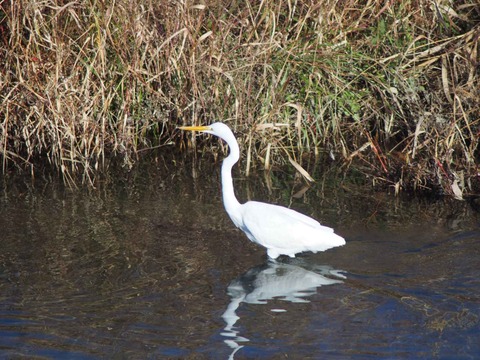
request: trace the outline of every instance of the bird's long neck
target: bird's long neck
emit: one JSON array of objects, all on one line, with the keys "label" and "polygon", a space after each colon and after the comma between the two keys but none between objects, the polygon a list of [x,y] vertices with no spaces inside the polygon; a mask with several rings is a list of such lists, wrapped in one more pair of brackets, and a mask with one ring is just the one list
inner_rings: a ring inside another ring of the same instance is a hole
[{"label": "bird's long neck", "polygon": [[240,220],[234,218],[235,209],[241,206],[235,195],[234,190],[232,175],[232,168],[234,164],[236,164],[239,159],[240,155],[240,151],[238,145],[236,142],[229,144],[230,148],[230,153],[228,157],[223,160],[221,172],[222,180],[222,192],[224,205],[227,212],[231,218],[234,223],[238,226],[238,221]]}]

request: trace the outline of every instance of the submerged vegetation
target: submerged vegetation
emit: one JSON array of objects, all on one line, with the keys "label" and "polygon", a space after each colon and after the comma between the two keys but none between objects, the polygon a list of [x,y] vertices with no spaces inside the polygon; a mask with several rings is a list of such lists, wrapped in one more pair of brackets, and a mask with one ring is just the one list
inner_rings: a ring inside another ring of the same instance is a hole
[{"label": "submerged vegetation", "polygon": [[290,163],[302,170],[320,160],[334,162],[381,185],[400,189],[425,189],[457,196],[479,192],[480,128],[480,4],[475,0],[454,1],[438,0],[382,1],[315,1],[291,0],[248,2],[216,1],[101,1],[22,0],[0,2],[0,124],[0,149],[3,172],[27,170],[34,175],[45,163],[54,167],[69,181],[80,174],[90,182],[114,160],[126,167],[131,167],[142,153],[167,151],[169,143],[184,144],[184,135],[175,130],[178,125],[223,120],[236,130],[246,156],[243,167],[247,173],[252,166],[270,167]]}]

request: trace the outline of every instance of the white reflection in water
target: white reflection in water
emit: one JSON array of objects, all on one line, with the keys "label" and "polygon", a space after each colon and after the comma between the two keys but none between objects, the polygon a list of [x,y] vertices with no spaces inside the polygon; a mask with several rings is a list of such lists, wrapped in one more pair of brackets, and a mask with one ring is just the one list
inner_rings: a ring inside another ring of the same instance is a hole
[{"label": "white reflection in water", "polygon": [[[230,283],[227,290],[231,300],[226,310],[222,316],[226,324],[224,331],[220,334],[228,338],[224,341],[233,351],[228,359],[233,359],[236,352],[244,346],[239,344],[250,340],[241,336],[235,325],[240,318],[236,313],[241,303],[258,304],[267,304],[268,300],[277,299],[295,303],[302,303],[309,302],[305,297],[315,294],[318,287],[335,284],[342,283],[345,278],[341,270],[336,270],[328,266],[316,266],[313,270],[308,270],[300,266],[274,261],[270,261],[263,265],[255,267]],[[274,308],[272,312],[285,312],[285,309]]]}]

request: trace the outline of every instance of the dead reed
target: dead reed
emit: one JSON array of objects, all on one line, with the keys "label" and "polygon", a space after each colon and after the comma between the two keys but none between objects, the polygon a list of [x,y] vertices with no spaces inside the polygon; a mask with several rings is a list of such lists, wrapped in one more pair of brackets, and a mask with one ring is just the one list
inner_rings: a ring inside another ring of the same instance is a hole
[{"label": "dead reed", "polygon": [[21,0],[0,2],[1,77],[0,82],[0,147],[4,173],[15,168],[37,171],[41,164],[51,164],[68,180],[80,174],[89,182],[112,161],[131,168],[141,152],[181,139],[175,128],[182,123],[208,123],[218,119],[227,122],[236,129],[247,156],[243,167],[247,173],[252,166],[270,167],[290,163],[307,177],[310,154],[362,173],[375,184],[401,189],[430,189],[459,197],[479,190],[479,171],[480,99],[479,68],[480,6],[477,1],[415,0],[398,2],[350,1],[299,1],[223,2],[120,0],[110,3],[99,1]]}]

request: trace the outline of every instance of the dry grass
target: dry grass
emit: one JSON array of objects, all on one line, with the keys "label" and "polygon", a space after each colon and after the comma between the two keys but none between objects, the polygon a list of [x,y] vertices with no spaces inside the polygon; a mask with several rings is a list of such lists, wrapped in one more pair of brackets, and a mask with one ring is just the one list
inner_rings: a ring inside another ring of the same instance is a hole
[{"label": "dry grass", "polygon": [[234,2],[118,1],[112,3],[88,1],[25,0],[0,3],[1,73],[0,144],[4,173],[15,167],[36,172],[40,164],[52,164],[67,180],[80,173],[89,182],[113,160],[131,168],[141,151],[168,144],[176,135],[175,126],[185,123],[208,123],[218,119],[227,122],[237,131],[246,153],[245,172],[253,166],[269,167],[289,163],[308,169],[309,155],[333,160],[349,169],[359,171],[376,184],[391,186],[395,189],[430,189],[456,195],[478,191],[480,116],[479,64],[480,6],[473,0],[459,2],[416,0],[398,2],[348,1],[270,1],[239,3]]}]

